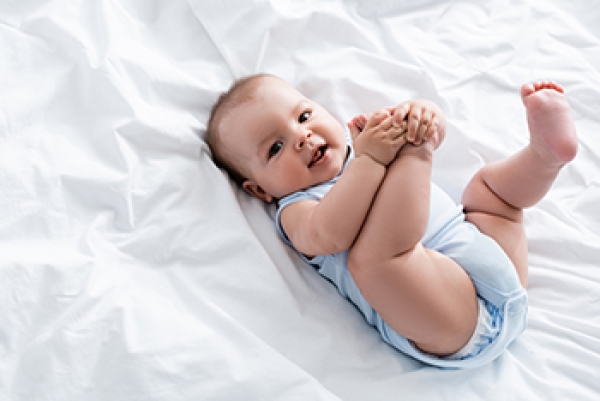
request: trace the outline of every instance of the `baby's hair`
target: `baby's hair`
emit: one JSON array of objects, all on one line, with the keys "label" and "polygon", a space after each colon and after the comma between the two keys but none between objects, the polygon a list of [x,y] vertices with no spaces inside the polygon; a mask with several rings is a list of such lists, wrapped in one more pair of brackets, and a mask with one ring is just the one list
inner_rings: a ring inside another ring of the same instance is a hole
[{"label": "baby's hair", "polygon": [[247,178],[239,168],[235,164],[230,156],[222,138],[228,134],[221,129],[222,122],[232,110],[249,100],[253,97],[259,81],[263,78],[272,77],[277,78],[272,75],[263,73],[259,73],[238,79],[232,84],[228,90],[220,94],[213,106],[211,110],[210,116],[207,124],[206,141],[212,153],[213,159],[216,165],[224,169],[237,184],[241,185]]}]

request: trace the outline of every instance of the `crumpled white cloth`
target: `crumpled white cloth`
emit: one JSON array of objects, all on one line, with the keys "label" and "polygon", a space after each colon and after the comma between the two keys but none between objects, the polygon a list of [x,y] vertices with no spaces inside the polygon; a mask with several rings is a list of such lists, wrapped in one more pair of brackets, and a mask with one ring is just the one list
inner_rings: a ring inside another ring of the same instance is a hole
[{"label": "crumpled white cloth", "polygon": [[[597,116],[599,42],[598,11],[583,2],[485,1],[475,3],[420,0],[409,3],[384,1],[266,1],[156,1],[29,0],[0,3],[0,339],[0,400],[305,400],[593,399],[600,390],[594,371],[600,363],[599,322],[600,234]],[[500,360],[477,371],[445,373],[425,367],[386,346],[352,306],[337,295],[336,289],[307,267],[278,239],[271,221],[272,209],[245,195],[214,166],[202,137],[211,104],[234,78],[262,70],[280,75],[331,110],[340,120],[412,97],[426,97],[441,104],[450,123],[448,138],[436,156],[434,180],[456,199],[472,173],[483,163],[504,157],[527,143],[526,123],[517,90],[523,81],[554,78],[565,86],[581,137],[581,151],[575,162],[564,170],[549,196],[525,215],[530,244],[530,316],[528,329]]]}]

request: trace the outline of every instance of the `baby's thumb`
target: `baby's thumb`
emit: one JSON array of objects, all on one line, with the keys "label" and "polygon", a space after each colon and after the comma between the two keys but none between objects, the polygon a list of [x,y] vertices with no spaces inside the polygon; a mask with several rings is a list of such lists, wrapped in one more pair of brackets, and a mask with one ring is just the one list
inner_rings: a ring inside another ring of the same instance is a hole
[{"label": "baby's thumb", "polygon": [[351,136],[351,139],[354,141],[357,136],[361,133],[364,128],[366,121],[366,116],[362,115],[358,115],[353,118],[347,123],[347,127],[349,128]]},{"label": "baby's thumb", "polygon": [[352,141],[354,141],[356,138],[360,133],[360,131],[353,121],[351,121],[347,123],[348,130],[349,129]]}]

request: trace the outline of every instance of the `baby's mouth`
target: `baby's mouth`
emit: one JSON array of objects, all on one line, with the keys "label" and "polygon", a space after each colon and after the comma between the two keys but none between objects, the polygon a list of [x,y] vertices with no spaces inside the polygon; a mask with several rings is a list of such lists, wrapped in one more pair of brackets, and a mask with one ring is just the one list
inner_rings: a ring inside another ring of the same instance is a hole
[{"label": "baby's mouth", "polygon": [[319,162],[324,156],[328,148],[329,147],[325,144],[318,147],[317,147],[312,156],[311,160],[308,165],[309,169],[310,168]]}]

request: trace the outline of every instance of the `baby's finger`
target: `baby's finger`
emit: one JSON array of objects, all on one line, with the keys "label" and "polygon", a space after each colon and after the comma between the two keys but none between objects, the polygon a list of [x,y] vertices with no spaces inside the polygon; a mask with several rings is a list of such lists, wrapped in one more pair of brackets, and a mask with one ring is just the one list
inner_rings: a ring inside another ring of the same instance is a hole
[{"label": "baby's finger", "polygon": [[368,117],[366,114],[361,114],[353,118],[353,120],[357,126],[360,131],[362,131],[367,123]]},{"label": "baby's finger", "polygon": [[399,125],[397,125],[395,121],[394,121],[388,131],[390,135],[390,137],[394,140],[402,136],[405,136],[407,132],[407,123],[408,122],[404,121]]},{"label": "baby's finger", "polygon": [[412,108],[408,116],[407,140],[412,143],[416,140],[419,130],[421,115],[421,110],[417,108]]},{"label": "baby's finger", "polygon": [[432,117],[431,113],[426,110],[422,112],[421,117],[419,122],[419,126],[415,140],[415,145],[420,145],[423,141],[427,139],[429,131],[431,124]]},{"label": "baby's finger", "polygon": [[353,140],[361,133],[364,128],[366,124],[367,120],[367,116],[363,114],[359,115],[358,115],[353,118],[347,123],[347,127],[349,128],[352,140]]},{"label": "baby's finger", "polygon": [[410,109],[410,105],[407,103],[402,103],[395,108],[393,114],[392,112],[393,118],[393,120],[394,124],[399,125],[404,121],[406,121],[407,117],[408,112],[409,113]]},{"label": "baby's finger", "polygon": [[408,128],[408,124],[407,120],[401,120],[403,121],[399,124],[398,124],[394,121],[393,125],[399,133],[404,134],[406,133]]},{"label": "baby's finger", "polygon": [[357,125],[352,120],[347,123],[347,126],[350,132],[350,134],[352,141],[355,141],[356,137],[360,134],[361,131]]},{"label": "baby's finger", "polygon": [[428,140],[433,137],[433,135],[437,133],[439,129],[439,122],[436,116],[434,118],[429,126],[425,138],[424,136],[424,140]]},{"label": "baby's finger", "polygon": [[394,115],[395,113],[396,107],[387,106],[389,107],[385,107],[384,110],[386,110],[390,115]]},{"label": "baby's finger", "polygon": [[369,116],[363,129],[364,130],[375,127],[377,127],[389,117],[389,112],[386,110],[381,110],[373,113]]},{"label": "baby's finger", "polygon": [[373,113],[369,116],[366,124],[364,130],[372,128],[376,128],[377,130],[381,130],[385,131],[389,130],[392,126],[392,119],[390,115],[388,110],[384,109],[379,110]]}]

